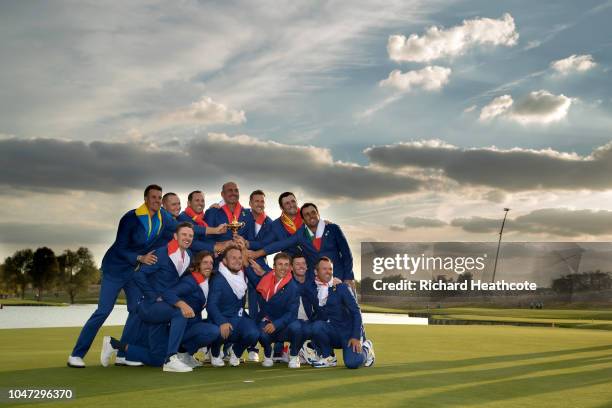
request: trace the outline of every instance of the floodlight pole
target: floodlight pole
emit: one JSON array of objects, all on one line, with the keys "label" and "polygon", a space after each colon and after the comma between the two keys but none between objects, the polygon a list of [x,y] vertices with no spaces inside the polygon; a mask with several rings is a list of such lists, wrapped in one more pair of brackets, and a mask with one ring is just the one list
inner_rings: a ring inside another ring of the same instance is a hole
[{"label": "floodlight pole", "polygon": [[510,209],[508,208],[504,208],[505,214],[502,222],[501,227],[499,234],[499,237],[497,249],[494,265],[494,268],[492,278],[492,283],[495,283],[496,270],[497,266],[500,249],[502,238],[503,231],[507,215]]}]

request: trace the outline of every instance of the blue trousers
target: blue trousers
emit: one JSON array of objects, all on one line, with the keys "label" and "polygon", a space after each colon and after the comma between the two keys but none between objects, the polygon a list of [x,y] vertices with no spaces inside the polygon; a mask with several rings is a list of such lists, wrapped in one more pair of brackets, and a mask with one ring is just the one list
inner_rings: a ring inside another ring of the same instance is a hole
[{"label": "blue trousers", "polygon": [[205,322],[197,319],[199,321],[191,322],[191,321],[196,319],[189,319],[190,323],[185,331],[183,336],[182,347],[190,354],[194,354],[202,347],[206,347],[211,346],[214,342],[218,340],[220,336],[219,327],[211,323]]},{"label": "blue trousers", "polygon": [[163,301],[153,303],[147,302],[142,302],[139,308],[139,315],[142,321],[149,324],[149,346],[156,344],[163,336],[165,332],[168,332],[168,337],[166,353],[166,358],[177,353],[187,326],[187,319],[182,315],[181,310]]},{"label": "blue trousers", "polygon": [[[149,336],[149,345],[133,344],[129,344],[126,354],[126,359],[134,361],[139,361],[150,366],[162,366],[166,359],[168,340],[169,342],[169,331],[155,330]],[[219,330],[217,326],[213,324],[204,322],[196,318],[190,319],[184,334],[181,346],[190,354],[195,354],[200,347],[209,346],[219,337]],[[155,324],[145,324],[144,328],[147,332],[153,326],[159,326]]]},{"label": "blue trousers", "polygon": [[300,349],[303,343],[301,340],[302,337],[301,326],[300,322],[296,320],[291,323],[286,327],[281,330],[277,330],[269,335],[262,330],[268,322],[260,322],[260,333],[259,340],[264,349],[265,356],[272,356],[272,343],[278,343],[282,344],[286,341],[290,341],[290,356],[297,356]]},{"label": "blue trousers", "polygon": [[367,353],[363,349],[361,353],[356,353],[348,344],[350,337],[350,333],[344,333],[336,328],[328,322],[322,321],[315,321],[312,325],[313,338],[315,342],[320,349],[321,354],[323,358],[330,356],[333,349],[342,349],[344,363],[347,368],[353,369],[361,367],[365,363]]},{"label": "blue trousers", "polygon": [[[252,319],[256,319],[258,315],[259,309],[257,301],[257,292],[255,287],[248,281],[248,314]],[[255,345],[248,347],[247,351],[251,352],[252,351],[257,352],[259,351],[255,343]]]},{"label": "blue trousers", "polygon": [[116,300],[121,290],[125,293],[129,315],[123,330],[121,342],[128,343],[138,336],[139,322],[138,318],[135,314],[138,308],[138,304],[143,295],[132,279],[133,272],[130,270],[126,270],[123,278],[112,277],[105,273],[102,277],[98,306],[96,310],[87,321],[81,331],[71,355],[83,358],[88,351],[92,343],[100,328],[113,310]]},{"label": "blue trousers", "polygon": [[250,318],[245,316],[229,318],[229,322],[233,328],[230,335],[227,339],[223,339],[220,335],[218,338],[212,345],[211,351],[213,356],[219,357],[221,345],[225,343],[233,343],[233,350],[236,356],[240,357],[246,348],[256,344],[259,338],[259,331],[254,321]]}]

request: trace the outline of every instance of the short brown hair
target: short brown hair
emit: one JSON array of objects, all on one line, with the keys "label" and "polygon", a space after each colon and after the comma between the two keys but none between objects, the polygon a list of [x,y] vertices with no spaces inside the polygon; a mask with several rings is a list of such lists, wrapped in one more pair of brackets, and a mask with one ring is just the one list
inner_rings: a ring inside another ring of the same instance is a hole
[{"label": "short brown hair", "polygon": [[276,261],[282,259],[287,259],[290,264],[292,259],[290,255],[284,252],[280,252],[276,254],[273,259],[273,264],[276,264]]},{"label": "short brown hair", "polygon": [[323,256],[319,258],[316,263],[316,268],[318,268],[320,263],[323,261],[326,261],[331,263],[333,267],[333,262],[330,258],[326,256]]},{"label": "short brown hair", "polygon": [[155,184],[151,184],[146,187],[144,191],[144,197],[146,198],[150,190],[156,190],[162,192],[162,187],[159,187],[161,186]]},{"label": "short brown hair", "polygon": [[190,222],[181,222],[181,223],[177,225],[175,232],[177,233],[183,228],[189,228],[193,230],[194,230],[194,227],[192,223]]},{"label": "short brown hair", "polygon": [[249,201],[253,199],[253,196],[258,195],[263,195],[265,198],[265,193],[260,189],[259,189],[252,192],[249,197]]}]

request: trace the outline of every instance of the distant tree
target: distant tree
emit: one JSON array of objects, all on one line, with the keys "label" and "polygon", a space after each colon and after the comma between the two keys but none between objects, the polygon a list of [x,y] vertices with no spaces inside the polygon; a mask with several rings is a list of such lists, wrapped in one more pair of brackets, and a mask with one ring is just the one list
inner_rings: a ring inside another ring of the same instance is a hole
[{"label": "distant tree", "polygon": [[65,250],[64,253],[57,257],[59,272],[57,282],[59,288],[66,291],[70,298],[70,303],[73,304],[77,294],[87,288],[90,283],[96,282],[99,278],[99,272],[94,263],[93,256],[88,248],[80,247],[77,251]]},{"label": "distant tree", "polygon": [[41,300],[44,289],[49,287],[57,278],[59,269],[57,260],[53,251],[47,247],[38,248],[35,252],[34,252],[32,266],[30,273],[32,284],[36,290],[38,300]]},{"label": "distant tree", "polygon": [[2,276],[6,288],[11,291],[19,293],[22,300],[25,296],[25,291],[30,281],[33,262],[33,253],[31,249],[24,249],[15,252],[13,255],[5,259]]}]

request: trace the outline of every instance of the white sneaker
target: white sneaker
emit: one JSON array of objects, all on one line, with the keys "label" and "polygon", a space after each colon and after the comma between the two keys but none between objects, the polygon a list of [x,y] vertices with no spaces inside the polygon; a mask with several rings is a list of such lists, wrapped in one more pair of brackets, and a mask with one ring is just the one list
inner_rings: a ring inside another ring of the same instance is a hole
[{"label": "white sneaker", "polygon": [[126,358],[124,357],[116,357],[115,361],[115,365],[118,366],[131,366],[135,367],[144,365],[142,362],[126,360]]},{"label": "white sneaker", "polygon": [[299,358],[300,356],[300,361],[303,363],[311,364],[319,360],[319,357],[315,349],[311,347],[311,343],[307,341],[303,345],[298,354]]},{"label": "white sneaker", "polygon": [[368,340],[364,341],[362,347],[366,350],[367,354],[365,363],[364,364],[365,367],[369,367],[373,365],[375,361],[375,355],[372,341],[368,339]]},{"label": "white sneaker", "polygon": [[163,366],[163,372],[190,372],[194,370],[182,362],[177,354],[171,356],[168,360]]},{"label": "white sneaker", "polygon": [[218,357],[211,356],[211,365],[214,367],[223,367],[225,364],[224,360],[221,357],[221,355]]},{"label": "white sneaker", "polygon": [[273,355],[274,357],[274,352],[271,353],[273,354],[269,357],[265,355],[267,354],[264,352],[264,361],[261,362],[261,365],[265,367],[272,367],[274,364],[274,360]]},{"label": "white sneaker", "polygon": [[111,342],[111,336],[104,336],[103,339],[100,357],[101,364],[104,368],[110,365],[111,358],[116,354],[117,350],[112,347]]},{"label": "white sneaker", "polygon": [[199,361],[202,363],[210,362],[211,357],[209,356],[211,355],[210,351],[207,347],[203,347],[198,350],[198,352],[193,356]]},{"label": "white sneaker", "polygon": [[179,353],[177,354],[181,362],[182,362],[186,365],[192,368],[202,367],[204,365],[203,364],[193,357],[191,354],[187,353]]},{"label": "white sneaker", "polygon": [[234,353],[233,349],[230,349],[230,353],[229,364],[232,366],[236,367],[240,365],[240,358]]},{"label": "white sneaker", "polygon": [[258,352],[254,351],[250,351],[248,354],[247,361],[252,362],[259,362],[259,356]]},{"label": "white sneaker", "polygon": [[67,361],[67,365],[68,367],[77,368],[84,368],[86,367],[84,362],[82,358],[80,357],[70,355]]},{"label": "white sneaker", "polygon": [[288,366],[290,368],[300,368],[300,360],[298,356],[290,356]]},{"label": "white sneaker", "polygon": [[230,345],[227,350],[227,351],[229,353],[225,354],[222,348],[221,350],[220,357],[225,361],[229,361],[231,353],[232,353],[233,347],[234,346]]},{"label": "white sneaker", "polygon": [[326,358],[321,358],[317,361],[312,364],[313,367],[317,368],[321,368],[334,367],[337,365],[337,361],[335,357],[330,356]]}]

